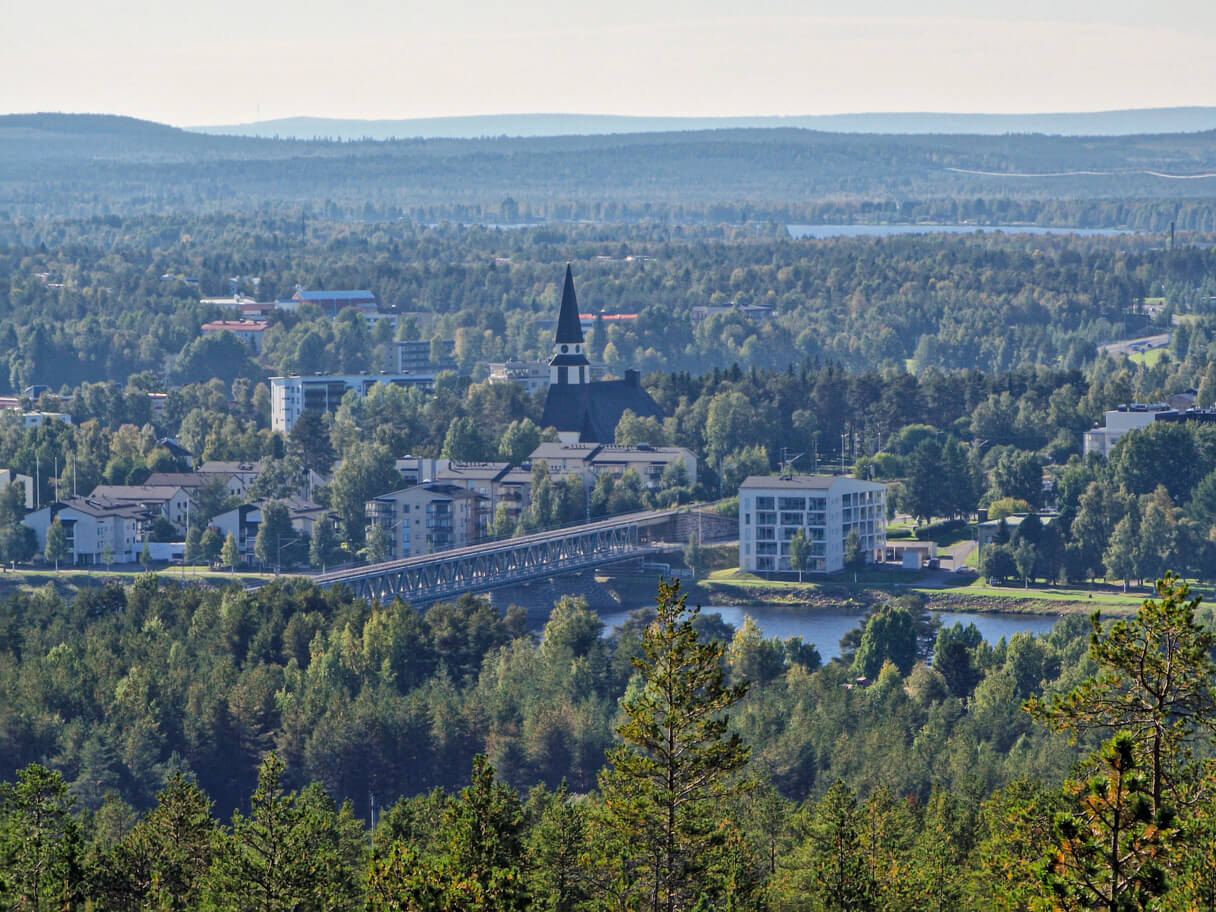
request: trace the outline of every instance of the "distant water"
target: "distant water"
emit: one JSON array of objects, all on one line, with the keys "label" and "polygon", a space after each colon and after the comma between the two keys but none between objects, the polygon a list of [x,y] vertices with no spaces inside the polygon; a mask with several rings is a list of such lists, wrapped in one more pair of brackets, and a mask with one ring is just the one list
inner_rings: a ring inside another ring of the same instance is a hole
[{"label": "distant water", "polygon": [[1076,235],[1085,236],[1114,236],[1140,233],[1129,229],[1044,227],[1027,225],[951,225],[907,224],[863,225],[830,225],[826,224],[808,225],[791,224],[786,227],[794,239],[820,239],[836,237],[884,237],[900,235],[937,233],[964,234],[1001,232],[1015,234]]},{"label": "distant water", "polygon": [[[723,620],[737,629],[742,625],[746,615],[753,617],[766,636],[784,638],[800,635],[805,643],[814,644],[825,662],[840,655],[839,641],[848,632],[861,624],[865,613],[813,610],[802,613],[792,610],[763,607],[704,606],[701,614],[720,614]],[[1060,618],[1055,616],[1023,614],[932,612],[947,627],[959,622],[964,626],[973,623],[986,641],[993,644],[1016,633],[1047,634]],[[629,611],[600,614],[609,632],[628,620]]]}]

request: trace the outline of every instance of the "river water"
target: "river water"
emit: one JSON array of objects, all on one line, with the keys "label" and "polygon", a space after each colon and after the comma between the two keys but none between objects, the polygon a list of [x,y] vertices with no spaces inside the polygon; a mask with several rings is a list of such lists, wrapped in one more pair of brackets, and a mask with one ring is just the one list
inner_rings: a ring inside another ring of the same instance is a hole
[{"label": "river water", "polygon": [[[738,629],[747,615],[752,616],[766,636],[784,638],[800,636],[804,643],[815,644],[824,663],[840,655],[839,640],[849,631],[863,623],[866,614],[837,610],[813,609],[803,612],[788,608],[721,606],[706,606],[702,608],[702,615],[719,613],[724,621]],[[945,626],[973,623],[988,642],[993,644],[1016,633],[1046,634],[1060,618],[1053,616],[1027,614],[969,613],[934,611],[933,615]],[[609,631],[623,623],[629,616],[630,611],[604,612],[600,616]]]},{"label": "river water", "polygon": [[1002,232],[1008,234],[1070,235],[1091,236],[1113,236],[1139,233],[1129,229],[1044,227],[1027,225],[957,225],[901,224],[867,225],[791,224],[786,227],[794,239],[822,239],[836,237],[886,237],[898,235],[939,233],[954,234],[973,234],[979,232]]}]

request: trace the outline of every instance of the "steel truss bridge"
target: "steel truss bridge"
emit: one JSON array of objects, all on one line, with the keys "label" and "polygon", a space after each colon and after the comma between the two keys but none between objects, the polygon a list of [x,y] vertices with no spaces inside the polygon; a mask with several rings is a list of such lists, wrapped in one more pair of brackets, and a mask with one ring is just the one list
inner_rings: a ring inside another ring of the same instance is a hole
[{"label": "steel truss bridge", "polygon": [[482,592],[505,586],[596,568],[603,565],[640,558],[661,550],[651,543],[650,532],[662,533],[678,510],[660,510],[625,515],[606,520],[511,539],[321,574],[312,578],[315,584],[323,588],[344,584],[358,597],[388,601],[398,599],[418,607],[470,592]]}]

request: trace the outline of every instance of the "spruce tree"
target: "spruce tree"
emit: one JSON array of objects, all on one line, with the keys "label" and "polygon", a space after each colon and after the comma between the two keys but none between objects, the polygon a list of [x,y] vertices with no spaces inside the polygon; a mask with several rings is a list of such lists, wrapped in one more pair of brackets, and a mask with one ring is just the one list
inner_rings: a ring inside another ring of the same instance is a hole
[{"label": "spruce tree", "polygon": [[633,660],[638,673],[622,703],[627,721],[617,730],[623,741],[608,752],[609,765],[600,775],[606,828],[614,838],[613,864],[627,867],[640,904],[654,912],[691,909],[702,895],[712,900],[727,889],[712,876],[722,825],[730,823],[729,801],[749,786],[742,776],[751,751],[729,727],[727,711],[747,693],[747,682],[726,686],[723,671],[723,643],[701,641],[693,623],[701,609],[688,609],[678,581],[660,581],[655,620],[643,635],[642,656]]}]

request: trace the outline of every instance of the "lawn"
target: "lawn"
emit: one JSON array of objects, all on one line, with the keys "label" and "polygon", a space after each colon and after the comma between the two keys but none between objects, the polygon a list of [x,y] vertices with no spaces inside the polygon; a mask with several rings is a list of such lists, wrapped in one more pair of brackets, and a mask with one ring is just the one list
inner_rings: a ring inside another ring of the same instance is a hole
[{"label": "lawn", "polygon": [[[134,569],[126,566],[122,569],[82,568],[64,566],[57,572],[53,568],[6,570],[0,573],[0,585],[27,586],[40,586],[50,582],[79,586],[84,585],[101,585],[111,580],[129,583],[148,572],[142,568]],[[212,570],[204,567],[154,566],[151,571],[164,579],[174,579],[220,585],[235,581],[243,585],[255,585],[269,582],[274,578],[272,574],[230,573],[225,570]]]},{"label": "lawn", "polygon": [[967,596],[1001,598],[1015,600],[1028,600],[1082,604],[1096,608],[1104,607],[1130,611],[1138,608],[1144,599],[1154,595],[1148,589],[1125,593],[1107,588],[1090,589],[1084,588],[1038,587],[1025,588],[1019,585],[991,586],[983,578],[965,577],[971,582],[944,589],[917,588],[917,591],[925,595],[944,592]]},{"label": "lawn", "polygon": [[1167,353],[1167,348],[1157,348],[1144,352],[1137,352],[1133,353],[1128,356],[1131,361],[1149,367],[1155,366]]}]

